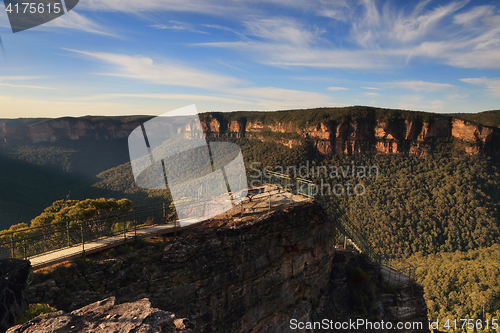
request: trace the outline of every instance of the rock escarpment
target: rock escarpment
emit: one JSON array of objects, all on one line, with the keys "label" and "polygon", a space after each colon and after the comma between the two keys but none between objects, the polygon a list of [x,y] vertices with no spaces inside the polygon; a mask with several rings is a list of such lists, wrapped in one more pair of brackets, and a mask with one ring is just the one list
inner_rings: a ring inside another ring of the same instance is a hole
[{"label": "rock escarpment", "polygon": [[133,302],[116,305],[114,296],[100,301],[86,306],[70,313],[60,311],[43,315],[31,320],[26,323],[10,328],[6,333],[43,333],[64,332],[87,333],[91,332],[108,333],[154,333],[158,332],[173,333],[191,333],[193,325],[186,318],[176,318],[174,314],[151,307],[151,304],[147,298]]},{"label": "rock escarpment", "polygon": [[[179,236],[177,240],[161,248],[150,245],[112,259],[99,260],[68,270],[69,279],[54,279],[31,287],[31,302],[46,302],[60,309],[71,311],[85,305],[113,295],[120,302],[128,302],[147,297],[154,307],[170,311],[187,318],[195,325],[194,332],[294,332],[290,327],[290,320],[308,321],[319,319],[346,318],[350,315],[371,318],[387,318],[378,288],[381,284],[381,275],[376,266],[367,262],[360,254],[344,255],[333,247],[335,229],[319,205],[312,203],[302,203],[242,221],[238,219],[215,219],[201,223]],[[363,271],[364,276],[360,281],[353,272]],[[420,315],[426,316],[425,310],[420,309]]]},{"label": "rock escarpment", "polygon": [[2,259],[0,262],[0,332],[5,332],[5,330],[15,322],[16,317],[22,314],[27,309],[28,305],[27,301],[28,287],[27,281],[30,273],[30,265],[29,261],[14,259]]},{"label": "rock escarpment", "polygon": [[[224,113],[214,112],[201,115],[201,125],[207,139],[229,138],[236,139],[244,138],[277,143],[291,148],[306,143],[322,154],[352,154],[368,152],[387,154],[411,154],[425,156],[432,150],[432,141],[447,139],[459,142],[458,149],[470,153],[485,153],[491,155],[500,155],[500,129],[472,123],[451,116],[396,110],[386,110],[364,107],[353,107],[348,113],[343,108],[284,111],[264,113],[260,112]],[[13,121],[0,120],[0,140],[5,142],[18,141],[30,143],[53,142],[60,140],[79,140],[83,139],[104,140],[124,139],[138,126],[152,117],[144,117],[127,121],[112,118],[100,117],[96,119],[67,117],[42,121],[28,125]],[[193,129],[193,123],[178,129],[185,132],[187,136]],[[288,121],[284,114],[294,119]],[[347,114],[341,117],[337,115],[343,112]],[[384,117],[389,112],[392,116]]]},{"label": "rock escarpment", "polygon": [[[459,148],[468,153],[476,153],[483,152],[497,156],[500,152],[496,146],[500,143],[500,130],[496,128],[469,123],[463,120],[445,116],[434,116],[427,119],[420,119],[406,120],[401,118],[388,121],[379,121],[372,119],[362,119],[320,122],[316,124],[295,125],[291,122],[280,122],[272,123],[260,121],[238,120],[227,121],[219,114],[214,116],[209,115],[202,124],[208,136],[218,138],[223,136],[241,138],[258,139],[264,142],[272,141],[290,147],[307,143],[323,154],[352,154],[370,152],[389,154],[398,154],[405,153],[419,155],[427,155],[432,147],[429,143],[433,140],[448,139],[454,139],[464,144]],[[281,139],[278,134],[282,134]]]},{"label": "rock escarpment", "polygon": [[0,141],[7,142],[40,143],[38,142],[55,142],[59,140],[77,140],[84,139],[105,140],[122,139],[127,138],[132,130],[151,117],[145,117],[141,120],[126,122],[113,121],[111,118],[107,120],[91,120],[83,118],[64,117],[62,118],[44,120],[37,123],[27,125],[4,120],[0,122]]}]

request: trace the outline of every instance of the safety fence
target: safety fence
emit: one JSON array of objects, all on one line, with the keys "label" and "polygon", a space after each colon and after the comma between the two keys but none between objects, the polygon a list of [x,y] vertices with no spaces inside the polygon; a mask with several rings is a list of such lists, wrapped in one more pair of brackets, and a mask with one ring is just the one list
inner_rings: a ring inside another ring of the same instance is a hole
[{"label": "safety fence", "polygon": [[[409,264],[402,268],[394,268],[389,257],[374,252],[364,236],[362,231],[346,216],[335,201],[331,200],[328,204],[328,207],[324,207],[336,226],[337,230],[346,237],[358,251],[364,254],[371,262],[391,268],[413,280],[415,268]],[[307,179],[297,178],[294,179],[284,174],[270,171],[265,172],[266,177],[260,180],[264,183],[273,184],[291,192],[308,197],[313,198],[316,191],[314,188],[315,184]]]},{"label": "safety fence", "polygon": [[315,184],[311,181],[306,179],[300,178],[292,178],[284,174],[271,171],[266,171],[262,174],[266,175],[263,177],[261,176],[261,184],[264,185],[268,184],[278,186],[288,191],[297,195],[302,195],[306,197],[313,198],[315,195]]},{"label": "safety fence", "polygon": [[[103,218],[96,218],[84,221],[66,220],[45,226],[22,229],[14,231],[0,233],[0,259],[7,258],[25,258],[55,250],[75,245],[93,241],[103,237],[107,237],[123,233],[125,241],[127,233],[135,233],[139,229],[155,224],[172,223],[175,234],[177,225],[175,221],[167,222],[167,213],[171,212],[174,208],[172,203],[161,202],[153,204],[135,207],[129,211],[119,213]],[[346,238],[350,240],[358,251],[364,254],[371,262],[393,268],[389,259],[374,252],[361,231],[343,212],[336,202],[330,201],[326,210],[336,227]],[[266,171],[266,177],[261,179],[261,185],[274,185],[292,194],[314,198],[314,183],[306,179],[292,178],[280,173]],[[235,211],[235,216],[247,213],[263,211],[283,205],[283,202],[272,202],[270,191],[267,205],[260,205],[246,208],[241,202],[241,212]],[[414,267],[409,265],[396,270],[413,280],[414,277]],[[248,194],[249,199],[261,192],[253,193],[251,189]],[[179,204],[192,205],[192,203],[187,202]],[[290,202],[294,201],[290,196]]]},{"label": "safety fence", "polygon": [[136,207],[126,212],[114,213],[113,215],[101,218],[95,218],[83,221],[65,220],[45,226],[21,229],[14,231],[0,233],[0,259],[11,258],[25,259],[29,257],[55,250],[79,244],[83,244],[94,241],[100,238],[107,237],[119,234],[123,234],[125,239],[127,234],[132,233],[136,235],[137,230],[154,224],[168,223],[172,223],[176,233],[176,222],[167,222],[167,214],[169,211],[169,203],[157,203],[155,204],[146,205]]}]

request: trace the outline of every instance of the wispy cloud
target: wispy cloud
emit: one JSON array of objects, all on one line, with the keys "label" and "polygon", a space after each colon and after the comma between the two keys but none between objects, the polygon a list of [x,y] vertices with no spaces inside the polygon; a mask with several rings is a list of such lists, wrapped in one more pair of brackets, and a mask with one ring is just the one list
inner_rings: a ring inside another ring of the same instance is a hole
[{"label": "wispy cloud", "polygon": [[382,90],[380,88],[372,87],[362,87],[363,89],[372,90]]},{"label": "wispy cloud", "polygon": [[397,107],[402,109],[413,110],[426,111],[435,112],[439,112],[443,110],[445,103],[441,100],[424,100],[422,96],[418,95],[404,95],[399,98],[399,101],[396,102]]},{"label": "wispy cloud", "polygon": [[393,15],[397,16],[392,25],[388,25],[388,38],[395,38],[402,42],[407,42],[424,39],[434,32],[439,25],[444,23],[443,20],[455,13],[465,5],[469,1],[455,1],[443,6],[439,6],[427,11],[424,10],[430,1],[420,1],[410,13],[406,15],[403,11],[399,11],[397,14],[393,11],[384,11],[385,16],[384,19],[386,19]]},{"label": "wispy cloud", "polygon": [[251,102],[244,100],[218,96],[208,95],[182,94],[157,94],[139,93],[133,94],[102,94],[83,97],[78,99],[79,100],[89,101],[94,100],[105,100],[119,98],[134,98],[155,99],[174,100],[197,101],[203,101],[218,102],[230,104],[251,104]]},{"label": "wispy cloud", "polygon": [[455,88],[455,86],[451,84],[445,83],[440,83],[420,81],[411,80],[409,81],[403,81],[393,82],[388,85],[394,88],[402,88],[417,91],[424,91],[428,92],[441,90],[446,89]]},{"label": "wispy cloud", "polygon": [[116,71],[111,73],[101,73],[107,75],[125,77],[166,85],[222,90],[228,87],[243,83],[240,79],[199,70],[164,59],[156,61],[148,57],[138,55],[133,56],[122,54],[73,50],[68,50],[115,66]]},{"label": "wispy cloud", "polygon": [[[456,67],[479,68],[500,68],[498,57],[500,50],[500,15],[495,13],[494,7],[486,6],[464,9],[465,1],[452,1],[445,5],[438,5],[430,1],[422,1],[413,6],[393,7],[390,2],[381,3],[374,0],[364,0],[358,3],[350,2],[335,6],[322,2],[312,2],[315,14],[339,20],[340,12],[345,18],[344,23],[351,28],[346,36],[335,34],[335,44],[328,36],[334,32],[294,19],[280,17],[252,18],[244,21],[246,30],[241,32],[246,36],[241,41],[204,43],[200,45],[232,49],[248,55],[253,55],[259,62],[279,66],[296,66],[369,69],[403,66],[414,57],[424,57]],[[472,18],[478,22],[472,30],[468,18]],[[341,46],[343,41],[347,46]]]},{"label": "wispy cloud", "polygon": [[0,86],[5,86],[15,88],[20,88],[37,89],[47,89],[51,90],[56,88],[40,86],[28,85],[21,85],[5,83],[0,82]]},{"label": "wispy cloud", "polygon": [[134,14],[145,12],[170,11],[199,13],[217,15],[223,15],[229,12],[238,12],[250,6],[244,1],[231,3],[226,1],[206,0],[171,0],[167,1],[163,0],[147,0],[138,2],[133,0],[108,0],[104,1],[98,0],[87,0],[78,5],[83,9],[89,10],[112,11],[124,12]]},{"label": "wispy cloud", "polygon": [[247,30],[247,34],[253,36],[261,38],[264,40],[268,40],[277,42],[281,44],[302,45],[307,45],[314,42],[324,31],[317,29],[314,31],[311,29],[306,29],[298,22],[295,19],[283,17],[272,18],[258,19],[245,22]]},{"label": "wispy cloud", "polygon": [[42,79],[45,77],[35,76],[0,76],[0,86],[4,86],[14,88],[18,88],[39,89],[45,89],[50,90],[55,89],[55,88],[44,86],[33,85],[19,84],[15,84],[4,81],[20,81],[35,80]]},{"label": "wispy cloud", "polygon": [[51,27],[61,27],[71,29],[78,30],[90,33],[103,35],[115,37],[119,37],[117,35],[111,32],[113,30],[109,27],[105,27],[98,23],[80,14],[77,11],[73,10],[54,20],[47,22],[44,26]]},{"label": "wispy cloud", "polygon": [[[243,30],[218,24],[204,25],[234,32],[241,41],[210,42],[198,45],[232,49],[254,57],[258,62],[278,66],[296,66],[365,69],[392,68],[396,66],[404,66],[415,57],[429,58],[452,66],[471,68],[500,68],[498,57],[500,50],[500,15],[497,7],[491,5],[465,6],[472,2],[465,0],[456,0],[443,4],[428,0],[411,2],[404,6],[397,6],[389,1],[366,0],[352,1],[336,1],[312,0],[305,3],[300,1],[262,0],[221,1],[211,0],[150,0],[137,2],[132,0],[88,0],[78,5],[82,10],[116,11],[139,15],[143,13],[172,12],[197,13],[220,17],[236,17],[245,24]],[[314,16],[330,19],[335,22],[342,22],[344,34],[339,34],[328,25],[316,26],[309,18]],[[154,24],[155,28],[182,30],[205,33],[204,30],[179,22],[173,21],[167,24]],[[304,12],[305,16],[295,18],[284,16],[276,17],[277,7],[284,13],[291,10]],[[90,32],[107,31],[82,22],[81,29],[86,29]],[[270,3],[276,10],[272,13],[264,8]]]},{"label": "wispy cloud", "polygon": [[464,78],[460,79],[461,81],[472,84],[486,87],[487,89],[493,96],[500,97],[500,79],[491,79],[483,77],[481,78]]},{"label": "wispy cloud", "polygon": [[454,23],[461,25],[474,26],[480,21],[484,20],[484,18],[491,18],[495,11],[495,7],[488,5],[478,6],[473,8],[467,12],[456,14],[453,18]]},{"label": "wispy cloud", "polygon": [[449,100],[455,100],[453,101],[463,100],[469,97],[469,94],[451,94],[446,96],[446,98]]},{"label": "wispy cloud", "polygon": [[189,23],[171,20],[170,19],[169,24],[157,24],[151,25],[152,28],[159,29],[164,29],[182,31],[196,32],[197,33],[208,34],[208,32],[197,29],[193,24],[189,24]]},{"label": "wispy cloud", "polygon": [[19,81],[20,80],[30,80],[43,79],[46,77],[40,76],[0,76],[0,81],[9,80]]},{"label": "wispy cloud", "polygon": [[[108,64],[115,66],[115,71],[110,73],[100,73],[100,75],[110,75],[148,82],[162,85],[179,86],[202,89],[224,95],[222,96],[209,98],[200,94],[196,95],[184,94],[180,95],[172,94],[125,94],[120,97],[128,97],[174,99],[181,99],[192,96],[196,100],[204,100],[224,102],[233,102],[241,104],[256,105],[261,109],[271,110],[275,108],[298,108],[329,105],[333,106],[338,105],[331,101],[331,97],[320,93],[272,87],[255,87],[244,81],[233,77],[211,73],[176,63],[166,59],[154,60],[148,57],[74,50],[68,50]],[[100,98],[115,98],[121,96],[116,94],[109,95],[96,95]]]},{"label": "wispy cloud", "polygon": [[328,90],[334,91],[349,90],[348,88],[342,87],[328,87]]}]

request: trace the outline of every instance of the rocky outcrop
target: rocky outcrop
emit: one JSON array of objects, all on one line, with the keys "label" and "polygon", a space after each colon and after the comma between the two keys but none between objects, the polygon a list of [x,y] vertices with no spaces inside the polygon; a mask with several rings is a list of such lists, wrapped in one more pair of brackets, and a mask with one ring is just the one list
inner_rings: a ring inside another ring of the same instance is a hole
[{"label": "rocky outcrop", "polygon": [[[325,219],[325,214],[318,205],[309,203],[290,207],[243,222],[216,219],[195,226],[161,251],[154,248],[145,248],[109,261],[98,261],[77,272],[70,281],[58,281],[52,287],[38,285],[32,287],[32,301],[46,302],[60,309],[72,310],[89,303],[113,295],[121,302],[128,302],[138,295],[149,298],[153,306],[174,312],[193,321],[199,332],[246,332],[262,330],[266,327],[276,326],[276,322],[288,316],[291,310],[297,318],[305,315],[300,307],[293,311],[294,302],[305,302],[311,310],[310,298],[317,298],[321,288],[327,285],[334,251],[333,244],[334,227]],[[77,279],[86,290],[75,291],[74,285]]]},{"label": "rocky outcrop", "polygon": [[29,125],[11,124],[5,121],[0,121],[0,140],[6,142],[17,141],[34,143],[45,142],[54,142],[60,140],[78,140],[83,139],[106,140],[120,139],[127,138],[130,133],[144,121],[119,122],[108,120],[97,121],[80,118],[65,117],[61,118],[41,121],[41,122]]},{"label": "rocky outcrop", "polygon": [[[497,154],[497,151],[484,145],[493,141],[498,142],[500,138],[500,131],[495,128],[471,124],[459,119],[443,116],[436,116],[423,119],[406,120],[398,118],[388,121],[375,121],[367,119],[347,120],[338,123],[332,122],[320,122],[315,125],[298,126],[288,122],[265,123],[260,120],[249,121],[239,120],[231,120],[228,127],[224,125],[225,121],[221,114],[218,119],[210,116],[202,122],[208,138],[212,137],[217,138],[225,136],[236,138],[242,138],[257,139],[263,142],[273,142],[284,145],[290,148],[309,142],[319,152],[326,155],[335,154],[352,154],[370,152],[389,154],[413,154],[419,156],[426,156],[429,152],[428,141],[439,139],[454,139],[464,142],[461,149],[467,153],[472,154],[483,152]],[[270,137],[265,134],[271,132],[284,134],[282,139],[274,135]],[[297,135],[296,139],[286,138],[287,134]]]},{"label": "rocky outcrop", "polygon": [[230,136],[236,138],[240,138],[244,137],[245,130],[245,126],[244,121],[242,121],[234,120],[230,122],[229,129]]},{"label": "rocky outcrop", "polygon": [[14,259],[2,259],[0,262],[0,332],[3,332],[15,322],[16,317],[20,316],[27,309],[28,305],[27,301],[28,287],[27,283],[31,266],[29,261]]},{"label": "rocky outcrop", "polygon": [[[207,140],[225,137],[238,139],[242,138],[255,139],[265,142],[274,142],[292,148],[306,142],[322,154],[352,154],[370,152],[388,154],[415,154],[423,157],[422,149],[415,149],[419,142],[425,144],[434,140],[453,139],[464,143],[456,146],[467,153],[486,153],[492,155],[500,155],[500,129],[481,125],[472,124],[460,119],[442,115],[412,116],[407,119],[401,116],[385,120],[378,120],[368,114],[354,119],[348,117],[333,121],[326,119],[309,123],[305,117],[305,123],[298,125],[289,121],[273,121],[273,113],[268,113],[264,119],[261,112],[257,119],[250,113],[247,117],[239,116],[235,119],[222,113],[215,112],[200,115],[201,125]],[[22,126],[17,122],[0,121],[0,139],[6,142],[17,140],[34,143],[43,142],[52,142],[63,139],[74,140],[89,138],[97,140],[125,139],[132,130],[148,119],[148,117],[128,122],[65,117]],[[182,128],[176,129],[188,137],[193,134],[192,128],[193,124],[189,124]],[[309,110],[311,116],[314,117],[314,110]]]},{"label": "rocky outcrop", "polygon": [[475,125],[471,124],[459,119],[453,119],[452,124],[452,136],[461,140],[471,142],[481,141],[484,142],[489,142],[492,140],[494,133],[494,129],[492,128],[479,125]]},{"label": "rocky outcrop", "polygon": [[60,311],[39,316],[23,324],[10,328],[6,333],[43,333],[64,332],[87,333],[91,332],[100,333],[153,333],[160,332],[191,333],[194,326],[185,318],[178,318],[172,313],[151,307],[150,301],[146,298],[133,302],[121,304],[115,304],[115,298],[111,297],[86,306],[70,313]]},{"label": "rocky outcrop", "polygon": [[[300,203],[246,220],[218,218],[198,224],[179,236],[177,240],[161,248],[150,245],[112,259],[98,260],[83,266],[74,266],[66,273],[72,277],[68,279],[56,278],[31,287],[31,302],[49,303],[57,308],[70,311],[103,298],[114,296],[120,302],[130,302],[137,298],[148,297],[154,307],[170,311],[187,318],[195,325],[194,332],[294,332],[290,328],[290,319],[309,321],[319,317],[334,319],[363,309],[359,316],[368,314],[375,318],[385,318],[385,312],[372,305],[378,302],[376,294],[370,292],[379,286],[380,274],[376,266],[370,263],[361,255],[354,253],[348,258],[333,247],[335,229],[319,205],[312,203]],[[370,276],[369,281],[359,280],[353,273],[360,268]],[[366,303],[361,307],[358,302],[361,298]],[[332,279],[338,284],[334,289]]]}]

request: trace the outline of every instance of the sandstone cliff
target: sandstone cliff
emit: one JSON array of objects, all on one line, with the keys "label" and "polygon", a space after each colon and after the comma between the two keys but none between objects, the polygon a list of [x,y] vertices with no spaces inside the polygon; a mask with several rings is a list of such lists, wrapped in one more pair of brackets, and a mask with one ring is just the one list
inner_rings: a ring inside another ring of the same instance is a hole
[{"label": "sandstone cliff", "polygon": [[27,281],[29,276],[30,268],[30,264],[28,261],[16,259],[2,259],[0,262],[0,332],[5,332],[5,330],[15,322],[16,317],[20,316],[28,307],[27,299],[28,289]]},{"label": "sandstone cliff", "polygon": [[[119,302],[128,302],[147,297],[154,307],[170,311],[187,318],[194,324],[193,332],[296,332],[290,328],[290,320],[295,319],[302,322],[317,320],[347,320],[351,318],[364,318],[374,320],[397,320],[389,309],[394,300],[389,296],[391,304],[386,304],[380,270],[357,253],[334,249],[333,242],[335,229],[319,205],[312,203],[301,203],[243,221],[222,219],[215,219],[196,225],[162,248],[150,245],[111,259],[98,260],[65,270],[71,278],[58,277],[30,287],[30,302],[45,302],[68,312],[107,297],[115,296]],[[422,293],[416,295],[420,302],[412,316],[412,320],[425,320],[426,314]],[[392,289],[396,298],[398,290]]]},{"label": "sandstone cliff", "polygon": [[432,147],[429,143],[433,140],[448,139],[454,139],[460,143],[457,147],[467,153],[475,153],[484,152],[488,154],[499,155],[500,129],[471,123],[463,120],[443,115],[436,115],[408,120],[403,117],[385,121],[369,118],[348,119],[332,121],[318,121],[301,125],[295,125],[292,121],[286,122],[272,122],[272,115],[269,116],[270,120],[226,120],[224,114],[213,114],[208,114],[202,124],[205,131],[209,137],[224,137],[258,139],[264,142],[272,141],[290,147],[307,143],[311,145],[319,152],[323,154],[351,154],[367,152],[390,154],[408,153],[418,155],[426,155]]},{"label": "sandstone cliff", "polygon": [[66,139],[71,140],[88,139],[103,140],[107,140],[127,138],[132,130],[151,117],[140,117],[139,119],[126,122],[119,121],[113,117],[95,119],[64,117],[55,119],[47,119],[31,124],[27,124],[5,120],[0,120],[0,141],[7,142],[40,143],[38,142],[53,142]]},{"label": "sandstone cliff", "polygon": [[[256,112],[208,113],[201,115],[203,129],[208,139],[220,137],[257,139],[264,142],[275,142],[291,148],[305,143],[313,147],[322,154],[350,154],[368,152],[391,154],[407,154],[426,155],[432,148],[431,142],[444,139],[453,140],[459,143],[455,147],[468,153],[478,153],[483,152],[490,155],[500,155],[500,128],[471,123],[453,116],[417,112],[360,107],[351,108],[299,110],[272,112]],[[23,142],[27,143],[54,142],[62,139],[71,140],[90,139],[101,140],[126,139],[130,132],[151,117],[144,116],[128,119],[123,117],[71,118],[47,119],[27,124],[14,121],[0,120],[0,140],[6,142]],[[189,124],[183,131],[190,132],[191,128]]]}]

